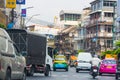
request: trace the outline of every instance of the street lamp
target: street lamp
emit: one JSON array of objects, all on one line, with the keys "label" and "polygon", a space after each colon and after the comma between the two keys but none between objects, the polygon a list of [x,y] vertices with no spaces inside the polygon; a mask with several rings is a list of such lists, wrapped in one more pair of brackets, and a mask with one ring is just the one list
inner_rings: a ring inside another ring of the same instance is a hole
[{"label": "street lamp", "polygon": [[39,14],[34,14],[36,15],[32,15],[26,22],[25,25],[35,16],[41,15]]},{"label": "street lamp", "polygon": [[[21,22],[20,22],[22,30],[25,26],[24,23],[25,23],[25,19],[20,12],[21,18]],[[32,6],[30,7],[22,8],[27,10],[28,9],[35,8]],[[25,14],[26,16],[26,11]]]}]

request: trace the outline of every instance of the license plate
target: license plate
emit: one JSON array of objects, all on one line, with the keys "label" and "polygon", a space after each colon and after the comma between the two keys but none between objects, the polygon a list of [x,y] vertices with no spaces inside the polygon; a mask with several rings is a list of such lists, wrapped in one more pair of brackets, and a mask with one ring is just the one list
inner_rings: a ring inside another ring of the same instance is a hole
[{"label": "license plate", "polygon": [[107,68],[113,68],[111,66],[107,66]]},{"label": "license plate", "polygon": [[93,72],[97,72],[97,69],[93,69]]}]

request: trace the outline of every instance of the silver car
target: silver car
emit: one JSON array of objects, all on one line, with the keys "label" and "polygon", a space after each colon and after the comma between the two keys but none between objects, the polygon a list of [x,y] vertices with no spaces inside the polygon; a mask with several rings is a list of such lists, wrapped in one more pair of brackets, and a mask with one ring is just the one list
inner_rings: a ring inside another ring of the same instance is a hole
[{"label": "silver car", "polygon": [[26,80],[26,76],[25,72],[26,72],[25,70],[26,62],[24,57],[19,53],[17,48],[16,47],[13,43],[13,42],[10,38],[8,34],[4,29],[0,28],[0,80],[11,80],[13,79]]}]

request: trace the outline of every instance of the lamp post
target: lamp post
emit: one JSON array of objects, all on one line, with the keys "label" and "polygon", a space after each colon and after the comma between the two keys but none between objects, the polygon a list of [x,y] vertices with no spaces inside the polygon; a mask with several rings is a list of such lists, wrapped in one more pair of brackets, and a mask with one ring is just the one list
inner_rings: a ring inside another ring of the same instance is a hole
[{"label": "lamp post", "polygon": [[41,15],[39,14],[34,14],[36,15],[32,15],[26,22],[25,25],[35,16]]},{"label": "lamp post", "polygon": [[[22,13],[21,15],[21,19],[20,24],[22,29],[24,29],[25,25],[24,26],[25,22],[25,18],[23,16],[22,18]],[[27,10],[28,9],[35,8],[32,6],[30,7],[22,8]],[[26,11],[25,14],[26,16]]]}]

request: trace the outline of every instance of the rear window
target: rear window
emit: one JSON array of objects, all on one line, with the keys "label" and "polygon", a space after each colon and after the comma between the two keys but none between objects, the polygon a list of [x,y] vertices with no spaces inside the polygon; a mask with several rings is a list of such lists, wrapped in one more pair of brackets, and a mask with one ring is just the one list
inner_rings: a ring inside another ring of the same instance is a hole
[{"label": "rear window", "polygon": [[114,60],[103,60],[103,62],[101,63],[108,64],[116,64],[116,61]]},{"label": "rear window", "polygon": [[55,58],[55,60],[59,60],[60,61],[65,60],[65,58],[62,58],[59,57]]}]

